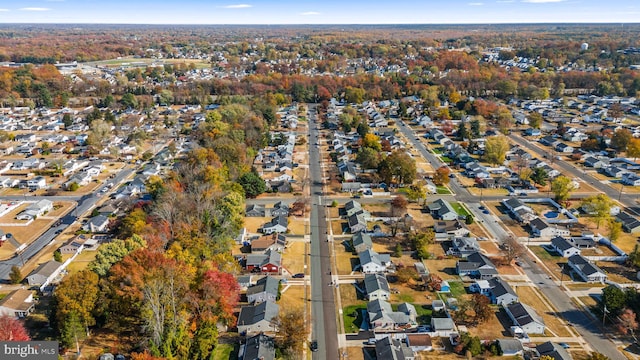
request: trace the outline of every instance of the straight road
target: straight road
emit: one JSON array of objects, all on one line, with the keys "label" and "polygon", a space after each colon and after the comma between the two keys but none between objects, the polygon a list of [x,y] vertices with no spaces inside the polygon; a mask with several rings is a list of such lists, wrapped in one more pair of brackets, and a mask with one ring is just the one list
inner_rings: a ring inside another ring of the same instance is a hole
[{"label": "straight road", "polygon": [[323,199],[323,177],[321,163],[322,161],[318,145],[319,139],[318,125],[316,118],[315,105],[310,105],[308,121],[309,135],[309,154],[311,187],[310,187],[312,203],[310,218],[311,260],[311,290],[312,312],[312,340],[317,341],[318,351],[313,353],[313,359],[339,359],[338,332],[336,318],[336,312],[334,294],[330,273],[331,265],[331,257],[327,240],[328,234],[326,211],[326,205]]},{"label": "straight road", "polygon": [[[28,246],[18,255],[16,255],[10,259],[6,260],[0,262],[0,282],[5,282],[9,280],[9,276],[12,266],[22,267],[28,261],[37,255],[42,249],[53,241],[58,234],[62,232],[73,223],[81,216],[93,208],[100,197],[98,196],[99,192],[107,184],[103,184],[97,188],[93,193],[74,197],[72,201],[77,201],[76,207],[64,217],[59,225],[50,228]],[[129,168],[125,168],[118,173],[115,178],[110,181],[117,185],[129,177],[133,171]],[[44,199],[48,199],[52,201],[61,201],[60,197],[33,196],[27,198],[31,201],[38,201]],[[24,200],[24,196],[17,196],[18,199],[13,199],[14,195],[13,196],[0,197],[1,200],[17,200],[21,201]],[[69,201],[71,197],[64,197],[65,201]],[[21,274],[25,276],[28,274]]]},{"label": "straight road", "polygon": [[[593,350],[600,352],[613,360],[625,360],[625,356],[619,352],[611,341],[602,335],[597,323],[576,307],[571,299],[528,255],[522,257],[524,270],[528,277],[542,292],[555,308],[558,314],[574,325],[574,329],[589,343]],[[494,216],[483,214],[479,208],[478,197],[471,194],[453,178],[449,186],[455,193],[455,199],[460,202],[465,203],[477,219],[482,219],[486,229],[498,242],[502,242],[509,235]],[[619,193],[569,164],[562,161],[557,161],[563,172],[585,180],[597,189],[616,199]],[[435,168],[443,165],[441,161],[433,154],[427,150],[415,133],[402,122],[398,121],[400,131],[408,138],[424,157]],[[518,136],[510,135],[511,139],[522,146],[530,149],[543,157],[546,153]],[[628,207],[634,204],[632,198],[623,196],[624,204]]]},{"label": "straight road", "polygon": [[[598,191],[605,194],[612,199],[620,199],[619,202],[623,204],[628,210],[640,216],[640,214],[636,200],[637,195],[621,194],[619,190],[616,190],[607,185],[600,182],[600,181],[584,171],[577,168],[574,165],[562,160],[554,160],[554,164],[558,166],[563,174],[571,176],[575,178],[580,178],[587,182]],[[548,158],[550,154],[550,151],[546,151],[518,135],[512,134],[508,137],[517,144],[526,148],[532,151],[540,156],[540,158]]]}]

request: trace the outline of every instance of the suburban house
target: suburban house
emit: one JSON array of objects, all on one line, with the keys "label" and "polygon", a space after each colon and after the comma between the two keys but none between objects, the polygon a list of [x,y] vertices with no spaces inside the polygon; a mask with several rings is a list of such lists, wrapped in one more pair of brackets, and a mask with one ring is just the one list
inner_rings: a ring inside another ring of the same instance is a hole
[{"label": "suburban house", "polygon": [[28,275],[27,277],[28,285],[33,286],[39,285],[41,289],[48,285],[59,275],[62,270],[62,264],[54,260],[52,260],[45,263],[41,264]]},{"label": "suburban house", "polygon": [[273,208],[271,208],[270,213],[271,216],[289,216],[289,206],[281,201],[275,203]]},{"label": "suburban house", "polygon": [[256,282],[253,281],[254,276],[252,275],[241,275],[237,277],[237,281],[239,285],[241,290],[245,291]]},{"label": "suburban house", "polygon": [[403,303],[398,306],[397,311],[393,311],[390,303],[380,299],[367,302],[367,312],[369,316],[370,327],[374,330],[393,330],[399,327],[416,325],[416,319],[417,313],[414,306],[408,303]]},{"label": "suburban house", "polygon": [[53,209],[53,202],[49,200],[43,199],[32,204],[16,216],[16,219],[21,220],[32,220],[39,216],[40,216]]},{"label": "suburban house", "polygon": [[501,202],[508,210],[519,222],[524,223],[528,223],[533,220],[537,217],[534,213],[532,209],[519,199],[517,198],[510,198]]},{"label": "suburban house", "polygon": [[442,239],[446,240],[451,236],[467,236],[470,232],[466,226],[462,222],[457,219],[453,220],[447,221],[436,221],[434,224],[434,231],[436,234],[436,239]]},{"label": "suburban house", "polygon": [[243,306],[240,310],[238,317],[237,327],[240,334],[246,334],[264,332],[275,332],[276,330],[272,321],[279,315],[279,306],[271,301],[265,301],[255,305]]},{"label": "suburban house", "polygon": [[362,252],[366,250],[372,249],[373,243],[372,245],[372,240],[370,235],[366,233],[362,232],[357,232],[359,233],[355,233],[352,237],[352,241],[353,247],[356,253],[358,253]]},{"label": "suburban house", "polygon": [[281,252],[285,250],[286,244],[286,235],[277,233],[272,234],[263,236],[251,241],[251,253],[264,253],[269,250],[274,251]]},{"label": "suburban house", "polygon": [[451,318],[447,317],[432,317],[430,322],[432,333],[436,334],[433,336],[442,337],[447,337],[451,335],[451,333],[456,332],[456,327],[454,322]]},{"label": "suburban house", "polygon": [[265,217],[266,215],[266,211],[264,206],[262,205],[251,204],[246,207],[245,212],[245,216],[248,217]]},{"label": "suburban house", "polygon": [[415,359],[415,355],[412,349],[406,344],[399,340],[392,339],[389,335],[376,341],[375,345],[376,359],[393,360],[411,360]]},{"label": "suburban house", "polygon": [[622,183],[629,186],[640,186],[640,176],[634,173],[626,173],[622,175]]},{"label": "suburban house", "polygon": [[572,270],[586,282],[596,282],[605,283],[607,276],[604,271],[584,257],[580,255],[574,255],[568,258],[568,264]]},{"label": "suburban house", "polygon": [[18,318],[25,318],[32,312],[35,306],[35,303],[33,299],[33,292],[25,289],[17,289],[6,295],[0,302],[0,316],[5,315]]},{"label": "suburban house", "polygon": [[361,214],[366,213],[368,217],[368,212],[365,211],[360,203],[354,200],[351,200],[344,204],[344,209],[346,217],[349,217],[353,215]]},{"label": "suburban house", "polygon": [[87,223],[83,225],[83,230],[94,233],[103,233],[107,231],[109,223],[109,218],[103,215],[99,215],[90,219]]},{"label": "suburban house", "polygon": [[464,258],[473,253],[480,251],[480,245],[475,237],[455,237],[452,241],[452,245],[450,249],[448,249],[447,253]]},{"label": "suburban house", "polygon": [[494,304],[498,304],[504,306],[516,302],[519,300],[518,296],[508,283],[499,277],[495,277],[487,281],[490,288],[489,295],[490,300]]},{"label": "suburban house", "polygon": [[540,356],[548,356],[556,360],[571,360],[573,359],[569,352],[558,344],[550,341],[545,342],[536,346],[536,350]]},{"label": "suburban house", "polygon": [[37,176],[32,179],[28,179],[27,182],[27,187],[30,189],[43,189],[47,187],[46,180],[43,176]]},{"label": "suburban house", "polygon": [[275,360],[275,342],[274,338],[261,333],[254,336],[247,338],[245,344],[241,345],[238,356],[238,360]]},{"label": "suburban house", "polygon": [[609,165],[609,162],[606,160],[599,159],[595,157],[590,156],[585,158],[583,162],[584,166],[589,167],[591,167],[597,169],[605,167]]},{"label": "suburban house", "polygon": [[283,233],[287,231],[288,224],[288,220],[286,216],[279,215],[275,217],[269,222],[263,225],[260,231],[265,234],[279,233]]},{"label": "suburban house", "polygon": [[503,356],[509,356],[513,357],[518,356],[522,356],[524,352],[524,349],[521,341],[517,339],[498,339],[497,341]]},{"label": "suburban house", "polygon": [[458,261],[456,264],[457,273],[461,276],[469,276],[474,278],[489,279],[498,275],[495,265],[484,255],[479,252],[475,252],[467,256],[466,261]]},{"label": "suburban house", "polygon": [[506,305],[505,309],[509,318],[513,321],[513,325],[522,329],[527,334],[544,334],[545,330],[545,325],[543,319],[537,314],[533,308],[519,302]]},{"label": "suburban house", "polygon": [[429,210],[431,214],[435,219],[444,220],[454,220],[458,218],[458,214],[448,201],[441,199],[439,199],[428,205]]},{"label": "suburban house", "polygon": [[380,254],[370,249],[359,253],[358,256],[359,256],[360,264],[363,273],[368,274],[385,272],[391,263],[390,254]]},{"label": "suburban house", "polygon": [[351,233],[355,233],[362,232],[367,230],[367,222],[365,218],[364,214],[360,213],[361,214],[354,214],[348,217],[348,223],[349,229]]},{"label": "suburban house", "polygon": [[535,237],[546,238],[552,238],[556,236],[569,236],[570,232],[568,229],[555,226],[551,226],[545,221],[539,218],[537,218],[529,222],[529,227],[530,225],[532,233]]},{"label": "suburban house", "polygon": [[406,342],[409,347],[415,352],[422,351],[432,351],[433,349],[431,335],[424,333],[408,333],[406,337]]},{"label": "suburban house", "polygon": [[570,257],[574,255],[579,255],[581,251],[580,249],[576,247],[565,238],[558,236],[551,239],[551,245],[557,253],[566,258]]},{"label": "suburban house", "polygon": [[281,254],[276,251],[267,250],[264,254],[250,254],[246,256],[245,265],[247,271],[255,272],[276,273],[280,273],[281,261]]},{"label": "suburban house", "polygon": [[265,276],[257,281],[255,285],[249,287],[246,294],[248,302],[251,303],[257,303],[265,301],[270,301],[275,302],[278,296],[279,280],[273,277],[269,276]]},{"label": "suburban house", "polygon": [[389,300],[390,295],[390,291],[387,279],[383,274],[365,274],[364,281],[364,287],[366,292],[366,296],[368,300],[375,300],[379,299],[384,300]]},{"label": "suburban house", "polygon": [[640,221],[635,217],[624,212],[620,212],[620,213],[616,215],[616,220],[622,223],[623,230],[629,233],[635,233],[640,231]]},{"label": "suburban house", "polygon": [[81,253],[84,248],[84,246],[86,239],[85,235],[79,235],[69,240],[59,248],[61,254],[77,254]]}]

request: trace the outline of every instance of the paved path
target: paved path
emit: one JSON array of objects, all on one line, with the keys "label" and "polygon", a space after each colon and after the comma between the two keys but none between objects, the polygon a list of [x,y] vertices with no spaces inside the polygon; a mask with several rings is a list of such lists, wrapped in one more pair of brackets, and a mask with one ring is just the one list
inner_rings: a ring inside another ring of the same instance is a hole
[{"label": "paved path", "polygon": [[316,120],[315,107],[309,106],[309,154],[312,204],[310,217],[311,249],[311,290],[312,312],[312,339],[318,342],[318,351],[313,353],[313,359],[339,359],[338,332],[336,318],[336,309],[334,299],[334,287],[329,285],[332,280],[330,275],[331,263],[330,251],[327,240],[328,234],[326,207],[325,201],[322,196],[324,189],[322,178],[321,158],[319,147],[314,145],[319,142],[318,131],[318,124]]}]

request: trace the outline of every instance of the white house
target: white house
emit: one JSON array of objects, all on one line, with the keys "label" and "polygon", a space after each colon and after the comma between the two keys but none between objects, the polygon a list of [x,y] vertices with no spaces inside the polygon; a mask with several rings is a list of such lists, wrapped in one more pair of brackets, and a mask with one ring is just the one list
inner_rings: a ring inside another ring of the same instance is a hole
[{"label": "white house", "polygon": [[543,320],[536,312],[533,308],[519,302],[518,302],[507,305],[505,309],[508,315],[513,322],[514,326],[521,328],[526,334],[544,334],[545,330],[545,324]]},{"label": "white house", "polygon": [[598,282],[603,283],[607,280],[607,276],[604,271],[584,257],[580,255],[573,255],[568,260],[568,264],[572,270],[586,282]]},{"label": "white house", "polygon": [[28,179],[27,182],[27,186],[31,189],[42,189],[46,188],[46,179],[42,176],[37,176],[32,179]]},{"label": "white house", "polygon": [[386,271],[391,262],[389,254],[380,254],[370,249],[368,249],[358,254],[360,260],[360,264],[362,268],[362,272],[366,274],[381,273]]},{"label": "white house", "polygon": [[102,215],[98,215],[90,219],[87,223],[83,225],[83,230],[88,231],[93,233],[97,233],[106,232],[109,224],[109,220],[106,216]]},{"label": "white house", "polygon": [[574,255],[580,254],[581,250],[575,246],[566,239],[562,237],[558,236],[551,239],[551,245],[557,253],[563,257],[568,258]]}]

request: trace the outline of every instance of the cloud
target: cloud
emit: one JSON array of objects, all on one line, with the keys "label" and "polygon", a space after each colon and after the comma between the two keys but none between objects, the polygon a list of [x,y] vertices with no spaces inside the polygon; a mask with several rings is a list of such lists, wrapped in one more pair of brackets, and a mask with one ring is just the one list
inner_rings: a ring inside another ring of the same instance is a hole
[{"label": "cloud", "polygon": [[36,7],[23,7],[25,8],[21,8],[18,10],[25,11],[48,11],[52,10],[50,8]]},{"label": "cloud", "polygon": [[299,14],[303,16],[309,16],[318,15],[322,14],[320,12],[310,11],[306,12],[303,12]]},{"label": "cloud", "polygon": [[564,0],[522,0],[522,2],[529,3],[556,3],[566,1]]},{"label": "cloud", "polygon": [[222,6],[222,8],[231,9],[236,9],[249,8],[253,7],[253,5],[247,4],[234,4],[230,5]]},{"label": "cloud", "polygon": [[0,8],[0,12],[8,12],[11,10],[4,8]]},{"label": "cloud", "polygon": [[47,2],[63,2],[66,0],[44,0]]},{"label": "cloud", "polygon": [[516,1],[514,0],[499,0],[495,2],[499,3],[512,3]]},{"label": "cloud", "polygon": [[469,6],[481,6],[485,4],[481,2],[471,2],[473,3],[468,3]]}]

